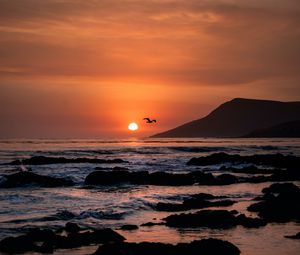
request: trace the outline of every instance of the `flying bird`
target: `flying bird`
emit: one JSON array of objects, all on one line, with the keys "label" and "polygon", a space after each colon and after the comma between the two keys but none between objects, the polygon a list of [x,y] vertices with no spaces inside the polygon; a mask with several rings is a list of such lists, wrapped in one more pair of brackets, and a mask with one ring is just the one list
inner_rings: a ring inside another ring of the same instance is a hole
[{"label": "flying bird", "polygon": [[151,120],[150,118],[145,118],[142,120],[146,120],[146,123],[156,123],[157,121],[155,119]]}]

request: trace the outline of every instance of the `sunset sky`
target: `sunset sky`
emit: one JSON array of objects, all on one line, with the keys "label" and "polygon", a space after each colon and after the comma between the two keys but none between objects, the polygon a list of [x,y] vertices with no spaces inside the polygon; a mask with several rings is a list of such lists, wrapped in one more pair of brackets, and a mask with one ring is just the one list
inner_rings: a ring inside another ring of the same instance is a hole
[{"label": "sunset sky", "polygon": [[[235,97],[257,98],[290,101],[300,100],[300,0],[42,0],[0,0],[0,138],[87,138],[145,136],[166,130],[188,121],[202,117],[208,113],[219,104]],[[141,128],[135,133],[128,131],[127,127],[130,122],[137,122]],[[142,122],[143,117],[157,118],[158,123],[149,125]]]}]

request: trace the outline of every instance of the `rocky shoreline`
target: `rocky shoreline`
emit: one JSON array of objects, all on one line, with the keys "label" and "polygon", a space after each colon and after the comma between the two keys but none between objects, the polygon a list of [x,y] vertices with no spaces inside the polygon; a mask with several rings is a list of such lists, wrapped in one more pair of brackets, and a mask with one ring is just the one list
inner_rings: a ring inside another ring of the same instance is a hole
[{"label": "rocky shoreline", "polygon": [[[262,195],[255,198],[247,208],[249,212],[255,213],[258,217],[250,217],[235,210],[226,210],[222,207],[230,207],[238,202],[227,196],[218,196],[207,193],[190,194],[184,197],[181,202],[160,202],[151,204],[150,208],[154,211],[172,213],[156,222],[145,222],[139,225],[127,224],[115,229],[109,228],[83,228],[75,222],[68,221],[64,228],[54,230],[50,228],[33,228],[26,231],[22,235],[7,237],[0,241],[0,252],[11,254],[18,254],[27,252],[50,253],[63,249],[69,250],[75,248],[93,245],[100,245],[94,255],[118,254],[122,255],[149,254],[167,254],[174,255],[185,254],[189,255],[200,254],[226,254],[230,255],[240,254],[239,248],[230,242],[217,239],[202,239],[187,243],[170,244],[154,242],[143,242],[139,243],[127,242],[125,237],[118,233],[118,230],[127,231],[135,231],[140,228],[161,225],[179,230],[189,228],[230,229],[239,226],[245,228],[262,228],[271,223],[300,222],[300,188],[292,182],[299,181],[299,157],[293,156],[273,155],[257,155],[249,156],[231,155],[223,153],[219,153],[203,157],[192,159],[186,165],[208,165],[224,163],[242,163],[253,164],[239,168],[232,166],[220,166],[221,171],[229,172],[217,175],[200,170],[196,170],[186,173],[152,172],[145,171],[135,172],[124,167],[104,168],[97,168],[86,176],[81,188],[92,188],[97,185],[108,186],[113,186],[122,184],[164,186],[180,186],[199,185],[218,186],[245,183],[271,182],[268,187],[262,189]],[[35,186],[48,188],[73,186],[77,184],[70,179],[43,175],[28,171],[24,171],[1,176],[0,189]],[[47,161],[49,164],[80,163],[81,159],[48,159],[34,157],[22,162],[34,165],[43,164]],[[106,160],[106,163],[127,162],[120,159],[116,160]],[[299,239],[299,233],[285,237],[291,239]],[[102,162],[102,160],[91,159],[89,163]],[[75,215],[64,219],[73,219]],[[182,212],[178,214],[171,214],[175,212]],[[18,164],[17,161],[10,164]]]}]

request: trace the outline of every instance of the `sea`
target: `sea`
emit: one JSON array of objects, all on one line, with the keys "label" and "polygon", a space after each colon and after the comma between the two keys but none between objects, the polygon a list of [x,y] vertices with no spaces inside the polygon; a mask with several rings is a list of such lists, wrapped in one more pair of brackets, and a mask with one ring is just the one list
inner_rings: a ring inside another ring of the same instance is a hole
[{"label": "sea", "polygon": [[[110,186],[85,187],[84,182],[85,177],[97,167],[111,168],[116,166],[127,168],[131,171],[163,171],[173,173],[181,173],[200,170],[218,175],[223,173],[219,169],[221,165],[215,165],[207,167],[188,166],[187,162],[194,157],[206,156],[213,153],[222,152],[230,154],[250,155],[257,154],[276,154],[293,155],[300,156],[300,139],[273,138],[269,139],[212,139],[208,138],[164,139],[133,139],[81,139],[53,140],[46,139],[26,140],[0,140],[0,182],[4,175],[12,174],[17,171],[17,167],[6,163],[36,156],[76,158],[123,159],[127,163],[115,164],[88,164],[84,163],[70,164],[57,164],[29,166],[33,172],[43,175],[68,178],[73,180],[77,185],[71,187],[49,188],[44,188],[33,186],[0,189],[0,240],[8,236],[18,236],[33,227],[49,228],[55,230],[60,228],[70,221],[77,223],[84,228],[97,228],[108,227],[115,230],[126,238],[130,242],[140,242],[145,241],[171,243],[188,242],[205,238],[217,238],[231,242],[240,249],[242,255],[264,255],[268,254],[279,255],[295,255],[300,253],[300,244],[299,240],[286,239],[284,235],[293,235],[300,231],[300,223],[275,223],[259,228],[247,228],[240,226],[225,230],[205,228],[181,229],[171,228],[161,225],[140,228],[132,231],[119,230],[120,226],[127,224],[140,225],[147,222],[160,222],[162,218],[175,213],[154,211],[152,205],[159,202],[179,202],[189,195],[202,192],[217,195],[225,195],[238,202],[224,209],[238,211],[252,217],[258,216],[246,210],[254,198],[260,195],[263,188],[268,186],[272,183],[244,183],[221,186],[206,186],[202,185],[182,186],[175,186],[130,185],[126,184]],[[54,254],[92,254],[98,246],[76,248],[69,252],[57,250]],[[239,168],[247,165],[234,165]],[[300,187],[299,182],[293,182]]]}]

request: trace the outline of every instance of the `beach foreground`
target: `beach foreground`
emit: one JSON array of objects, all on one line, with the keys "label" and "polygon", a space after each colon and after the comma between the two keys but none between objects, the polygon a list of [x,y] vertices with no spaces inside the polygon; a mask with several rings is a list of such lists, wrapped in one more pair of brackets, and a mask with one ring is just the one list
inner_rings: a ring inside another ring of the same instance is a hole
[{"label": "beach foreground", "polygon": [[17,140],[1,141],[0,162],[0,187],[1,191],[0,208],[0,253],[9,253],[100,254],[240,254],[246,255],[279,254],[296,255],[300,249],[299,235],[300,229],[300,207],[298,202],[300,198],[300,139],[281,139],[182,139],[108,140]]}]

